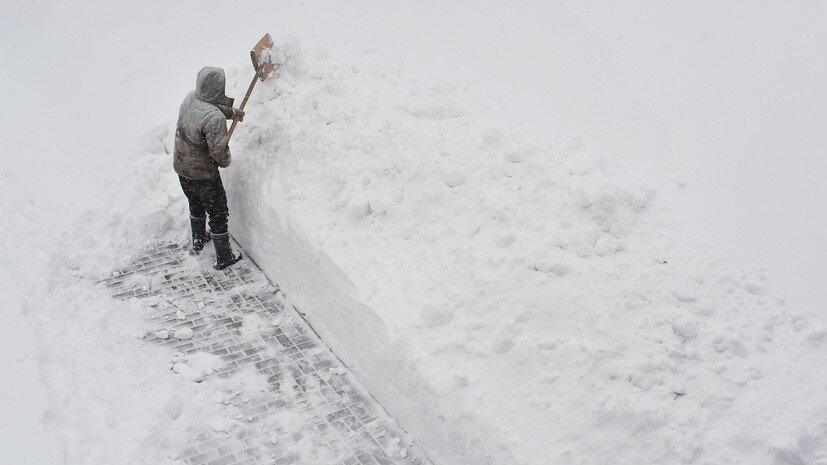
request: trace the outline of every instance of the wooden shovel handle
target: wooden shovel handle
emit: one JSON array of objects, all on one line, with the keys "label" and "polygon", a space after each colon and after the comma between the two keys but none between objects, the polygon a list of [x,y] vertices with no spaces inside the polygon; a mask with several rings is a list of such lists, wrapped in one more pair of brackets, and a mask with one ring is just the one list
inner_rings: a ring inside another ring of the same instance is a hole
[{"label": "wooden shovel handle", "polygon": [[[243,111],[245,107],[255,86],[257,80],[259,80],[260,74],[260,69],[256,69],[256,72],[251,82],[239,108]],[[230,137],[231,138],[235,128],[239,120],[234,118],[229,130],[228,141]]]}]

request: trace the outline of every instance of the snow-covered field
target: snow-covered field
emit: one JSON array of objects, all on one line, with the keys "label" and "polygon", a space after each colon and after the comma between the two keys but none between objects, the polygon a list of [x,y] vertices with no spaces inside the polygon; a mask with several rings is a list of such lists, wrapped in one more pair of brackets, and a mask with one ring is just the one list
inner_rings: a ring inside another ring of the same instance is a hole
[{"label": "snow-covered field", "polygon": [[[155,353],[135,361],[123,338],[140,317],[86,300],[71,273],[104,273],[128,246],[185,228],[174,178],[163,157],[176,107],[202,64],[234,67],[232,95],[240,95],[248,82],[244,51],[266,30],[286,46],[289,59],[279,79],[260,86],[233,143],[235,165],[226,172],[231,199],[231,229],[377,396],[439,463],[824,463],[827,411],[826,296],[822,283],[827,227],[823,198],[827,64],[818,58],[827,45],[827,11],[821,3],[717,2],[607,5],[601,2],[509,4],[495,2],[327,3],[287,6],[258,2],[246,10],[217,2],[125,5],[43,1],[0,6],[3,70],[0,80],[8,110],[0,116],[6,163],[2,169],[2,286],[12,316],[4,326],[3,417],[27,419],[4,423],[3,463],[110,463],[128,455],[113,440],[140,447],[154,432],[151,398],[173,395],[176,385],[144,377],[168,362]],[[232,33],[204,37],[202,30],[235,31],[228,24],[245,25]],[[101,388],[101,379],[132,380]]]}]

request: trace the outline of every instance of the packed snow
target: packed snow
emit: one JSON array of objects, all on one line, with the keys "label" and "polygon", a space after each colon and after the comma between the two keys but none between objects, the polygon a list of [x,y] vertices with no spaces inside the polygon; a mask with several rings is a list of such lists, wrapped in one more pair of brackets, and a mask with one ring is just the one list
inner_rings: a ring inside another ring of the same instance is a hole
[{"label": "packed snow", "polygon": [[[107,276],[135,247],[156,239],[186,240],[187,210],[171,166],[171,117],[201,64],[232,64],[230,96],[242,96],[252,74],[241,52],[266,29],[274,33],[283,65],[277,79],[259,84],[233,141],[234,164],[226,173],[233,233],[364,382],[438,464],[657,463],[735,463],[818,464],[827,462],[827,326],[819,282],[824,255],[823,168],[823,80],[824,8],[813,2],[790,5],[731,3],[606,5],[602,2],[553,2],[527,10],[491,3],[352,4],[347,8],[309,9],[254,1],[257,14],[223,5],[75,3],[57,1],[2,5],[5,103],[13,110],[0,115],[8,157],[0,177],[3,252],[0,285],[9,298],[2,405],[7,420],[0,455],[10,463],[179,463],[180,445],[194,429],[227,432],[243,421],[223,401],[262,382],[252,372],[224,382],[211,375],[221,362],[203,354],[188,359],[143,344],[145,308],[134,302],[101,301],[87,280]],[[199,32],[241,22],[257,32],[205,38]],[[820,308],[778,284],[795,284],[822,299]],[[746,261],[772,263],[769,270],[718,259],[722,251]],[[618,157],[636,170],[634,184],[615,171]],[[160,123],[132,150],[131,139],[153,122]],[[465,92],[469,84],[491,97],[482,103]],[[303,50],[280,32],[292,32],[311,45]],[[168,329],[157,337],[186,339],[190,333]],[[101,201],[90,194],[105,180]],[[404,458],[408,438],[397,444]]]}]

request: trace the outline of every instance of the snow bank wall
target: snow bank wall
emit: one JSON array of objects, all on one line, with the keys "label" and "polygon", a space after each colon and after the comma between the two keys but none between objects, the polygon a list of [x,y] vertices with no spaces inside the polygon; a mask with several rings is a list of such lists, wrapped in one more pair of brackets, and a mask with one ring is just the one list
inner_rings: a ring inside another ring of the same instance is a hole
[{"label": "snow bank wall", "polygon": [[360,300],[354,284],[322,248],[292,217],[276,205],[261,200],[279,198],[280,194],[272,190],[272,171],[241,170],[232,179],[231,209],[233,216],[244,219],[233,223],[233,234],[249,254],[274,282],[278,283],[291,301],[308,319],[334,351],[353,370],[368,389],[391,413],[395,415],[426,449],[447,461],[439,463],[464,463],[453,452],[446,439],[453,435],[441,419],[439,403],[425,382],[415,375],[415,369],[395,353],[397,349],[389,336],[385,324],[375,311]]},{"label": "snow bank wall", "polygon": [[[234,163],[225,173],[231,207],[231,231],[367,386],[440,465],[524,465],[616,463],[813,463],[827,452],[827,399],[823,395],[827,372],[812,367],[827,366],[827,323],[773,286],[765,273],[674,252],[672,233],[647,190],[619,185],[608,172],[611,166],[577,140],[555,147],[539,146],[480,124],[452,104],[458,90],[422,88],[397,69],[336,66],[324,58],[293,54],[278,79],[261,83],[233,143]],[[232,77],[234,96],[244,92],[249,75]]]}]

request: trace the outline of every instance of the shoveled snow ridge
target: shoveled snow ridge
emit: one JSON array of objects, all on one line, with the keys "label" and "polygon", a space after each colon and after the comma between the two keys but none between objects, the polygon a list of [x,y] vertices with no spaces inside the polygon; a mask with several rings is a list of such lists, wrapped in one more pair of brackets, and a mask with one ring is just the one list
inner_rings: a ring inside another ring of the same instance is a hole
[{"label": "shoveled snow ridge", "polygon": [[[825,453],[827,403],[825,362],[825,323],[772,286],[765,274],[698,257],[681,256],[672,251],[669,230],[651,205],[653,192],[617,185],[579,140],[564,147],[544,147],[480,124],[452,103],[457,90],[423,88],[412,83],[401,70],[334,65],[324,58],[289,51],[279,77],[259,87],[234,143],[235,165],[226,171],[234,234],[284,290],[375,396],[416,436],[439,464],[647,463],[761,463],[775,460],[805,463]],[[244,76],[234,76],[233,92],[243,89]]]}]

